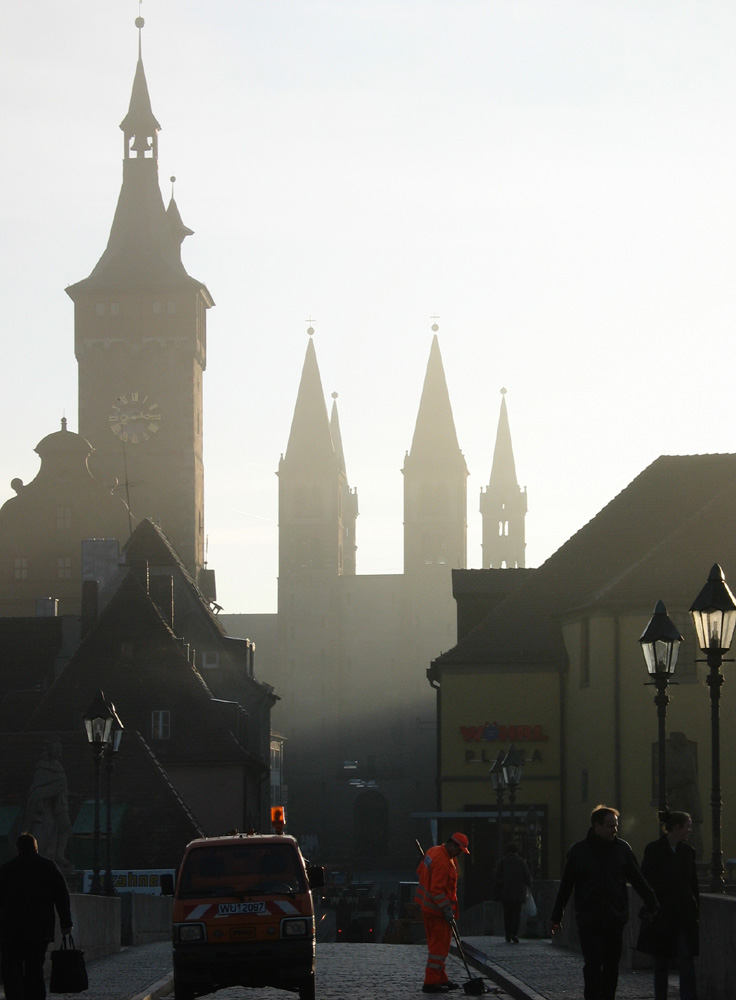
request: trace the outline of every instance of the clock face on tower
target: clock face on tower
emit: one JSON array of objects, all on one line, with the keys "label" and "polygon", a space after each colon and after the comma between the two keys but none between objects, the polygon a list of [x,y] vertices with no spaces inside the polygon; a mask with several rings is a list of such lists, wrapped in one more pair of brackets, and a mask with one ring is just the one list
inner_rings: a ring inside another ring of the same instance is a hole
[{"label": "clock face on tower", "polygon": [[139,444],[148,440],[159,431],[161,420],[161,413],[158,404],[152,401],[147,394],[136,392],[130,392],[121,396],[113,403],[109,417],[109,424],[111,431],[125,443],[134,444]]}]

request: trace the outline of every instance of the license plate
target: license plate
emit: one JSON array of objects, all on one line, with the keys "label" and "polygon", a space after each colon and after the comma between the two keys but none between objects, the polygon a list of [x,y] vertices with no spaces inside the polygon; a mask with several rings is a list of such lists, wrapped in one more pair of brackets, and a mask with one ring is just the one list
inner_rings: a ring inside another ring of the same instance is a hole
[{"label": "license plate", "polygon": [[257,902],[223,903],[218,904],[217,916],[227,916],[245,914],[261,914],[266,912],[265,901]]}]

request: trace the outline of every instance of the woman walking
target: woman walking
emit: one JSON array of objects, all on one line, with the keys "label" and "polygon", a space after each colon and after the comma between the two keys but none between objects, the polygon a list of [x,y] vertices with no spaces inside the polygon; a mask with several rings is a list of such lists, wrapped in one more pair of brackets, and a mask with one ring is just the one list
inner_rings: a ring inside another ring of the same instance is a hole
[{"label": "woman walking", "polygon": [[502,903],[504,915],[505,939],[507,943],[519,943],[519,931],[521,907],[525,900],[527,888],[531,889],[532,880],[527,864],[519,854],[519,845],[513,841],[508,846],[505,854],[499,859],[494,872],[494,881],[498,888],[498,897]]},{"label": "woman walking", "polygon": [[660,814],[663,832],[661,837],[646,846],[641,867],[642,873],[655,892],[659,903],[659,910],[651,921],[643,922],[637,949],[654,955],[654,1000],[667,1000],[668,976],[670,962],[676,960],[679,972],[680,1000],[697,1000],[694,958],[699,952],[699,893],[696,864],[696,852],[687,842],[693,827],[691,815],[683,811]]}]

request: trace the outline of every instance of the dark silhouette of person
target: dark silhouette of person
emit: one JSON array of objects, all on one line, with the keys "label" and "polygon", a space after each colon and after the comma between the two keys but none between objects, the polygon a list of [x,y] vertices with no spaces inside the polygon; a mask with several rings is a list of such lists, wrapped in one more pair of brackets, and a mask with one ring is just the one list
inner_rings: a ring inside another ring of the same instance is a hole
[{"label": "dark silhouette of person", "polygon": [[657,896],[643,877],[631,846],[617,837],[619,812],[611,806],[599,805],[592,811],[590,828],[585,839],[573,845],[568,852],[567,860],[550,918],[553,934],[560,929],[564,909],[574,889],[575,913],[583,958],[584,1000],[614,1000],[618,981],[618,967],[622,949],[623,930],[629,915],[627,882],[631,884],[644,903],[648,912],[655,913],[657,908]]},{"label": "dark silhouette of person", "polygon": [[653,888],[660,903],[660,909],[651,921],[642,920],[637,950],[654,955],[654,1000],[667,1000],[669,964],[676,961],[678,967],[681,1000],[697,1000],[697,991],[694,958],[699,952],[699,889],[695,851],[687,842],[693,830],[692,816],[684,811],[665,811],[660,814],[662,837],[646,846],[641,867],[642,874]]},{"label": "dark silhouette of person", "polygon": [[505,941],[519,944],[519,932],[521,908],[526,898],[527,889],[531,889],[532,882],[530,871],[524,859],[520,856],[518,843],[512,842],[508,846],[504,855],[499,859],[494,872],[494,880],[501,885],[501,899],[504,915]]},{"label": "dark silhouette of person", "polygon": [[38,845],[34,836],[23,832],[16,841],[17,857],[0,866],[0,969],[6,1000],[45,1000],[46,994],[43,969],[48,944],[54,940],[56,909],[62,933],[69,933],[73,925],[70,907],[70,897],[64,878],[54,861],[38,854]]}]

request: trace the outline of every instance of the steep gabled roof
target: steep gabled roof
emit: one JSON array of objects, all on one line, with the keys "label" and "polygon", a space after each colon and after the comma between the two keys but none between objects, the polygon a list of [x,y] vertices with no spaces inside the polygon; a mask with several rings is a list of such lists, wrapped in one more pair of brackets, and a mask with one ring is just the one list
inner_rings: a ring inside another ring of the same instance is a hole
[{"label": "steep gabled roof", "polygon": [[189,660],[188,647],[175,636],[135,576],[127,572],[116,592],[88,633],[62,673],[46,694],[31,720],[28,729],[78,729],[82,715],[100,688],[114,704],[125,726],[147,735],[152,711],[169,710],[172,722],[171,739],[155,741],[156,754],[164,764],[171,763],[244,761],[245,754],[232,733],[224,726],[219,709],[201,676]]},{"label": "steep gabled roof", "polygon": [[[451,650],[434,661],[438,668],[463,663],[510,664],[563,663],[567,660],[559,624],[563,617],[612,602],[641,596],[641,613],[646,613],[661,596],[670,605],[665,592],[660,593],[670,570],[671,578],[685,581],[679,590],[696,595],[714,560],[733,567],[736,574],[736,542],[726,528],[736,512],[736,454],[687,456],[661,456],[570,539],[496,609]],[[681,571],[686,559],[691,559],[694,584],[690,589],[690,579]],[[652,593],[644,594],[651,584]]]}]

